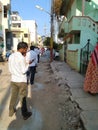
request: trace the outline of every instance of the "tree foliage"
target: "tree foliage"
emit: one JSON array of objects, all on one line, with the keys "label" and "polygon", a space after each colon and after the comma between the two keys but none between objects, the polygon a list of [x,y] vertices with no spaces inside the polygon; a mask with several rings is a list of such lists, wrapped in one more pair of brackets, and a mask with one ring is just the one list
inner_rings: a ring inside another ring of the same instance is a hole
[{"label": "tree foliage", "polygon": [[62,4],[62,0],[55,0],[54,3],[54,8],[53,6],[54,10],[55,15],[60,15],[60,9]]},{"label": "tree foliage", "polygon": [[[65,9],[67,2],[66,0],[54,0],[54,5],[53,6],[55,15],[58,16],[64,15],[66,10],[66,7]],[[69,0],[69,1],[70,1],[71,0]]]},{"label": "tree foliage", "polygon": [[62,0],[62,3],[60,7],[60,15],[65,15],[66,7],[65,9],[66,5],[66,0]]},{"label": "tree foliage", "polygon": [[[51,38],[50,37],[46,37],[45,41],[43,42],[44,46],[48,47],[49,48],[50,48],[50,44]],[[56,50],[60,49],[59,48],[59,44],[57,44],[57,43],[53,41],[53,48]]]},{"label": "tree foliage", "polygon": [[46,37],[43,43],[44,45],[45,46],[50,47],[50,37]]},{"label": "tree foliage", "polygon": [[59,38],[63,38],[65,35],[64,29],[61,29],[61,30],[58,35]]},{"label": "tree foliage", "polygon": [[[70,3],[74,0],[54,0],[53,8],[54,12],[55,15],[58,16],[65,15],[67,6],[68,6],[68,3]],[[91,2],[91,0],[90,0],[86,0],[84,1]]]}]

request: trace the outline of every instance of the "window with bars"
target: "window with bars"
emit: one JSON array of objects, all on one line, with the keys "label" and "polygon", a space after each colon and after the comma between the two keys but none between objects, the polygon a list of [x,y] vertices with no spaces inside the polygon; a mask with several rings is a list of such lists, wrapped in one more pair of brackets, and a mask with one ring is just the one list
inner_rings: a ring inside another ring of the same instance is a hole
[{"label": "window with bars", "polygon": [[25,32],[24,37],[27,38],[28,36],[27,32],[26,34]]},{"label": "window with bars", "polygon": [[7,18],[7,6],[4,6],[4,18]]}]

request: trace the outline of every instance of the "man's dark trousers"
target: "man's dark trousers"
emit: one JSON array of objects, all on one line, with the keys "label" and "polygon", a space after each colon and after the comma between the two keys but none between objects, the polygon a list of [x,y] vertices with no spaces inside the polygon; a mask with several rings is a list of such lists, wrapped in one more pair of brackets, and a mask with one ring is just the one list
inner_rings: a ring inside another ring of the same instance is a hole
[{"label": "man's dark trousers", "polygon": [[29,67],[30,77],[30,83],[31,85],[34,84],[35,73],[36,71],[36,66],[31,66]]}]

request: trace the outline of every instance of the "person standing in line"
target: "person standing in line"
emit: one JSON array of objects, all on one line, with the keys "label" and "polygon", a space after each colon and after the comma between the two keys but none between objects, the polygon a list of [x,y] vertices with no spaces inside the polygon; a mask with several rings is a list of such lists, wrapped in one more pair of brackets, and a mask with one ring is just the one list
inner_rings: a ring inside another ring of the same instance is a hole
[{"label": "person standing in line", "polygon": [[98,93],[98,42],[97,45],[96,45],[94,50],[91,55],[91,57],[87,68],[84,84],[84,91],[85,91],[91,94],[92,95],[96,95],[94,94]]},{"label": "person standing in line", "polygon": [[32,60],[33,62],[29,65],[28,72],[28,76],[26,76],[30,78],[27,79],[27,85],[29,82],[30,79],[30,84],[33,85],[34,84],[34,80],[36,71],[37,61],[38,63],[37,59],[37,55],[35,51],[34,50],[35,47],[34,46],[30,46],[30,51],[27,52],[26,57],[26,63],[30,63],[28,62]]},{"label": "person standing in line", "polygon": [[11,97],[9,107],[9,115],[10,117],[14,115],[13,114],[16,112],[16,108],[18,97],[19,96],[21,104],[21,112],[24,120],[28,119],[32,114],[31,112],[28,112],[26,100],[27,94],[27,81],[26,72],[30,63],[32,63],[32,60],[31,62],[30,60],[28,65],[26,65],[25,58],[26,57],[24,57],[27,51],[28,47],[27,43],[23,42],[19,42],[17,46],[17,52],[14,53],[9,56],[8,64],[10,73],[11,73],[11,87],[12,91],[11,92]]},{"label": "person standing in line", "polygon": [[37,47],[35,47],[34,50],[35,51],[37,55],[38,62],[39,64],[40,58],[40,49]]}]

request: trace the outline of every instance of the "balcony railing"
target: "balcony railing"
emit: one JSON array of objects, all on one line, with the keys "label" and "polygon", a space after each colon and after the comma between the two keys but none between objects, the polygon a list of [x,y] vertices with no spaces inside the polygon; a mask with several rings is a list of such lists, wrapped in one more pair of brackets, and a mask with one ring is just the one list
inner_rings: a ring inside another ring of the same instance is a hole
[{"label": "balcony railing", "polygon": [[74,31],[79,31],[85,29],[89,29],[96,33],[97,35],[98,33],[98,24],[89,17],[87,16],[74,16],[69,20],[68,25],[68,30],[69,32]]}]

